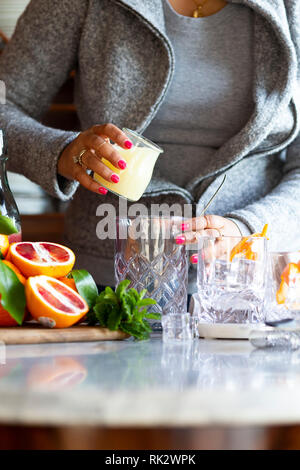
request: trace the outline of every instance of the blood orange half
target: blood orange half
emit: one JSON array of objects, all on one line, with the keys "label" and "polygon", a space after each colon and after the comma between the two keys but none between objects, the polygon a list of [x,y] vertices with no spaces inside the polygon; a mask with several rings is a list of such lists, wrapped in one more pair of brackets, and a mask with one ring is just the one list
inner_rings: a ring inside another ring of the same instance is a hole
[{"label": "blood orange half", "polygon": [[76,323],[88,312],[89,308],[84,299],[76,292],[62,282],[49,276],[36,276],[28,278],[25,285],[25,291],[28,310],[35,319],[45,326],[52,328],[66,328]]},{"label": "blood orange half", "polygon": [[47,242],[19,242],[11,245],[9,252],[9,260],[18,267],[21,272],[27,277],[33,276],[44,275],[51,276],[57,278],[66,276],[73,268],[75,261],[75,254],[68,248],[58,244]]}]

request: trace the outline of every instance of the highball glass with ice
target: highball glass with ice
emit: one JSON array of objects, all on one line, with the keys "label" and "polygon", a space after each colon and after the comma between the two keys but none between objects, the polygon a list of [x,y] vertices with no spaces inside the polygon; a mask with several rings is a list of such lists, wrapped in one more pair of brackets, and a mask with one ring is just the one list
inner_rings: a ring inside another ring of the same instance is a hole
[{"label": "highball glass with ice", "polygon": [[248,239],[244,249],[238,250],[237,247],[242,246],[245,239],[238,237],[220,237],[216,238],[203,237],[199,238],[198,253],[197,282],[202,311],[198,321],[205,323],[257,323],[264,322],[264,299],[266,287],[267,257],[267,240],[263,237],[254,237]]},{"label": "highball glass with ice", "polygon": [[266,321],[276,321],[288,318],[292,318],[296,316],[300,316],[300,251],[297,252],[270,252],[268,256],[269,261],[268,268],[268,274],[266,298],[265,306],[266,310]]}]

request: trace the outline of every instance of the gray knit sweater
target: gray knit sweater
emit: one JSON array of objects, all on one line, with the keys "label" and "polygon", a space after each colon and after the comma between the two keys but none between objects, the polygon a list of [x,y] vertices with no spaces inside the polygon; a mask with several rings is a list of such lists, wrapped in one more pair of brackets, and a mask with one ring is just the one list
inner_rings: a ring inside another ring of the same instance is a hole
[{"label": "gray knit sweater", "polygon": [[[79,264],[93,272],[99,282],[111,284],[113,277],[113,241],[99,240],[96,235],[96,226],[99,220],[95,210],[101,202],[100,197],[57,176],[57,161],[63,149],[77,134],[44,127],[38,122],[72,69],[76,68],[76,105],[83,130],[97,123],[110,122],[142,132],[152,120],[165,96],[173,76],[175,64],[172,46],[165,32],[162,0],[32,0],[17,26],[15,34],[0,59],[0,79],[6,83],[8,104],[0,106],[0,127],[7,131],[9,149],[10,169],[23,174],[39,184],[51,194],[63,200],[73,199],[67,214],[66,241],[76,250]],[[198,175],[183,189],[165,180],[154,179],[142,201],[161,202],[199,203],[208,199],[226,170],[228,175],[226,189],[210,211],[242,221],[253,231],[259,231],[265,222],[269,222],[271,249],[300,249],[300,175],[299,100],[300,0],[228,0],[254,9],[254,53],[253,110],[246,124],[217,150],[207,167],[205,174]],[[117,198],[110,194],[105,201],[118,204]]]}]

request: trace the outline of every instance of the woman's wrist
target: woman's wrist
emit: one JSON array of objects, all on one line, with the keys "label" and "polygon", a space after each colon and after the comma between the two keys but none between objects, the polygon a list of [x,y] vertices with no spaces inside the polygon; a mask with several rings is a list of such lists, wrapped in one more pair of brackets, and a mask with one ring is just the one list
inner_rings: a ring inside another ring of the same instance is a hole
[{"label": "woman's wrist", "polygon": [[231,218],[232,217],[227,217],[227,219],[234,223],[236,225],[240,232],[240,235],[244,237],[245,236],[247,236],[251,234],[251,231],[249,227],[243,222],[237,219]]}]

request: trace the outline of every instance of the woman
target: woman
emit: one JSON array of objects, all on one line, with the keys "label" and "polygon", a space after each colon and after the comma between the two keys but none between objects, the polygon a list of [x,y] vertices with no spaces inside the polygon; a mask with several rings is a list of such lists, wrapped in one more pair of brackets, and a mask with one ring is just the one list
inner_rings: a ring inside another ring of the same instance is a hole
[{"label": "woman", "polygon": [[[98,240],[96,234],[97,217],[96,210],[104,195],[107,203],[119,204],[117,198],[96,183],[85,170],[92,170],[118,185],[118,178],[100,160],[104,156],[117,168],[126,168],[125,163],[106,138],[126,149],[132,145],[120,129],[124,126],[142,132],[163,147],[165,152],[157,164],[154,177],[141,202],[153,203],[172,202],[201,204],[209,199],[226,171],[227,182],[222,194],[210,209],[213,215],[199,218],[197,226],[198,234],[219,235],[239,235],[261,230],[268,221],[272,249],[299,249],[300,215],[300,184],[299,85],[297,78],[299,59],[300,15],[299,0],[198,0],[33,0],[18,23],[14,36],[0,59],[0,77],[7,85],[7,105],[0,107],[0,126],[7,131],[11,169],[21,173],[38,183],[51,194],[63,200],[73,199],[67,212],[66,241],[76,252],[79,265],[90,270],[99,284],[113,284],[113,241]],[[79,134],[46,128],[38,122],[57,91],[74,68],[76,72],[76,104],[83,131]],[[177,242],[194,241],[196,219],[192,219]]]}]

